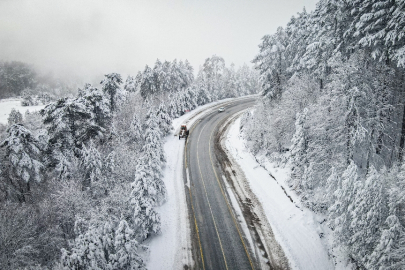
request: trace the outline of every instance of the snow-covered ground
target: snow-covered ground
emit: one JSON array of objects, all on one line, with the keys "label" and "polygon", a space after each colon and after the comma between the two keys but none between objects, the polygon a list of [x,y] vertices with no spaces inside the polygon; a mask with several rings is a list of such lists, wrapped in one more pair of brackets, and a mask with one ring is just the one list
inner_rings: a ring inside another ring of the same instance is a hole
[{"label": "snow-covered ground", "polygon": [[14,108],[22,113],[23,117],[27,109],[30,113],[31,112],[37,111],[42,109],[46,106],[42,105],[38,106],[21,106],[21,99],[20,99],[14,98],[16,99],[6,99],[0,100],[0,123],[3,124],[7,124],[8,120],[7,120],[12,108]]},{"label": "snow-covered ground", "polygon": [[184,163],[183,156],[185,143],[184,139],[179,140],[177,136],[174,136],[178,131],[181,124],[185,122],[190,130],[193,123],[219,106],[237,99],[226,99],[219,101],[204,105],[180,117],[173,120],[173,130],[170,135],[166,137],[164,149],[167,162],[163,172],[164,176],[164,180],[167,190],[167,199],[166,203],[155,209],[161,214],[161,223],[162,233],[152,238],[149,243],[150,253],[147,268],[151,270],[170,269],[184,269],[184,265],[192,263],[191,251],[190,226],[188,218],[188,213],[183,176],[183,169]]},{"label": "snow-covered ground", "polygon": [[168,136],[164,145],[164,150],[166,155],[167,163],[164,169],[164,180],[167,190],[167,202],[156,209],[159,213],[161,217],[161,223],[162,233],[151,239],[150,246],[150,257],[146,267],[149,269],[183,269],[183,265],[187,264],[191,259],[191,252],[190,231],[187,214],[187,207],[183,177],[183,162],[184,140],[180,140],[175,136]]},{"label": "snow-covered ground", "polygon": [[[259,164],[253,155],[246,149],[244,140],[240,136],[240,117],[230,126],[225,143],[228,151],[244,172],[251,189],[255,194],[262,205],[267,219],[271,225],[277,241],[279,242],[290,262],[292,269],[298,269],[302,270],[307,269],[315,270],[342,269],[351,269],[343,263],[342,255],[337,252],[332,250],[331,245],[332,240],[331,232],[324,222],[324,217],[316,214],[302,206],[292,191],[290,191],[286,182],[289,175],[289,168],[279,168],[261,156]],[[293,202],[289,198],[286,193],[292,198]],[[335,257],[334,261],[330,258]]]}]

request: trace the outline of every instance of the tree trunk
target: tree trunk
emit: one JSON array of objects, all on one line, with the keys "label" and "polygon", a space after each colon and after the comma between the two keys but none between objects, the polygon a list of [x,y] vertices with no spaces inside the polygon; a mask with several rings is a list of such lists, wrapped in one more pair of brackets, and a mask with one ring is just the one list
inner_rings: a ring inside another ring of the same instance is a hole
[{"label": "tree trunk", "polygon": [[[384,127],[384,117],[382,112],[381,110],[378,114],[378,119],[380,126],[380,127],[378,131],[377,140],[376,154],[380,155],[382,150],[383,144],[383,135],[384,135],[383,131],[381,127]],[[372,137],[371,138],[372,140]]]},{"label": "tree trunk", "polygon": [[352,158],[351,149],[351,140],[350,131],[348,123],[346,123],[346,149],[347,153],[346,157],[347,165],[350,165],[350,162]]},{"label": "tree trunk", "polygon": [[371,152],[372,148],[372,141],[374,133],[374,128],[371,133],[369,145],[367,154],[366,165],[366,171],[365,175],[367,175],[369,171],[370,165],[371,154],[372,154]]},{"label": "tree trunk", "polygon": [[398,156],[399,162],[402,162],[404,152],[405,136],[405,104],[404,106],[403,116],[402,119],[402,125],[401,134],[400,143],[399,148],[400,146],[399,153],[399,158]]}]

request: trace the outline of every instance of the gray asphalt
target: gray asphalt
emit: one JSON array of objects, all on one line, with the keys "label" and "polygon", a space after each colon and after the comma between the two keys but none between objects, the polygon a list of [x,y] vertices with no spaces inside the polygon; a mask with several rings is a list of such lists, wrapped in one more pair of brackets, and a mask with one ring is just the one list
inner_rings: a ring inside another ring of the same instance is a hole
[{"label": "gray asphalt", "polygon": [[194,252],[198,257],[196,264],[198,269],[255,269],[257,265],[250,251],[249,244],[246,240],[243,232],[235,220],[233,211],[222,178],[223,173],[214,151],[214,139],[215,133],[223,121],[234,114],[254,105],[254,98],[246,100],[236,101],[231,104],[226,105],[224,112],[215,111],[202,119],[192,127],[187,143],[185,165],[188,169],[190,181],[191,199],[188,195],[188,203],[192,205],[193,211],[194,227],[196,242],[195,248],[199,249],[198,252]]}]

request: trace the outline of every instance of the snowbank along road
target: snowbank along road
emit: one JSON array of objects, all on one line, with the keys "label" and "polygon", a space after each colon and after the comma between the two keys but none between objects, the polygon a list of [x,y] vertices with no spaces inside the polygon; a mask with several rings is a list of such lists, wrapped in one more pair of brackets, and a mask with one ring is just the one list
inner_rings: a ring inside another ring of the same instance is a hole
[{"label": "snowbank along road", "polygon": [[191,128],[190,135],[186,143],[184,164],[187,187],[187,198],[190,210],[190,217],[193,228],[195,267],[199,269],[259,269],[259,265],[252,253],[248,242],[236,218],[225,186],[222,179],[223,172],[214,152],[214,136],[225,119],[253,105],[255,98],[229,103],[223,112],[214,111],[200,120]]}]

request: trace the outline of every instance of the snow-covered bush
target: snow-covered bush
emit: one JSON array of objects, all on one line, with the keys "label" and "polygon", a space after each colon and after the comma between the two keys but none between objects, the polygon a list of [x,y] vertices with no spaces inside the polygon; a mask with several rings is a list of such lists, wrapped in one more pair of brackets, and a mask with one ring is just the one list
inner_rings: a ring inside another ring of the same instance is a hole
[{"label": "snow-covered bush", "polygon": [[79,219],[75,225],[75,230],[78,235],[72,244],[70,251],[62,248],[62,254],[61,261],[59,265],[60,269],[109,269],[113,270],[126,269],[130,270],[135,269],[144,269],[144,262],[138,254],[139,245],[135,238],[134,230],[130,229],[128,224],[125,220],[121,220],[117,225],[108,221],[103,224],[97,225],[90,225],[88,229],[83,228],[82,220]]},{"label": "snow-covered bush", "polygon": [[21,113],[17,110],[13,108],[12,109],[8,117],[8,124],[10,125],[17,124],[21,124],[23,122],[23,118]]},{"label": "snow-covered bush", "polygon": [[25,202],[30,199],[30,195],[31,185],[42,181],[44,168],[43,159],[43,155],[39,143],[30,131],[20,124],[15,124],[7,129],[8,136],[1,144],[0,146],[5,148],[5,155],[2,161],[2,167],[3,181],[1,181],[2,189],[7,191],[6,193],[6,197],[16,197],[21,202]]}]

